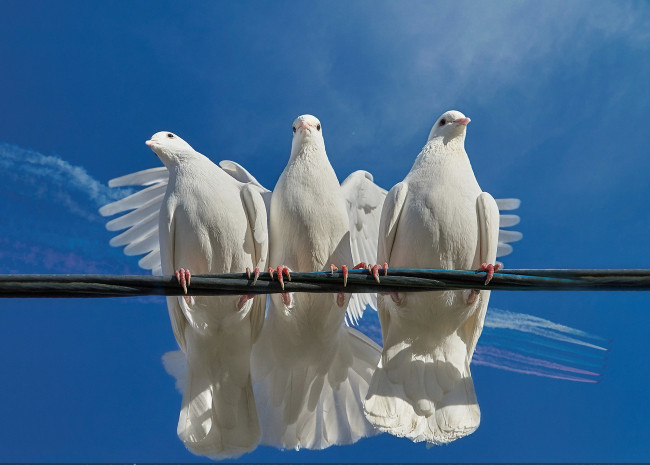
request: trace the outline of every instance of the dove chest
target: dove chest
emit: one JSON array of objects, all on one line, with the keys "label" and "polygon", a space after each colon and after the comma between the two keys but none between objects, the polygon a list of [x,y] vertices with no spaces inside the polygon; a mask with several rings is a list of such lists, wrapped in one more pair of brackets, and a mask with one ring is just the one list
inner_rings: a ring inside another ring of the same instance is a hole
[{"label": "dove chest", "polygon": [[[473,267],[478,248],[478,222],[476,210],[476,196],[474,192],[438,186],[433,187],[424,183],[415,183],[412,190],[409,184],[409,194],[401,216],[394,249],[391,258],[390,266],[405,266],[422,268],[469,269]],[[396,263],[401,260],[405,263]]]},{"label": "dove chest", "polygon": [[304,271],[323,270],[333,252],[349,231],[349,225],[345,203],[336,176],[331,183],[326,174],[320,178],[314,174],[289,172],[284,174],[273,193],[270,212],[270,221],[271,263],[283,264],[295,270]]},{"label": "dove chest", "polygon": [[249,237],[246,217],[242,207],[238,190],[214,186],[209,183],[199,188],[179,182],[166,198],[162,208],[167,210],[167,215],[161,215],[161,220],[168,221],[172,244],[174,268],[189,267],[195,273],[222,273],[232,271],[239,271],[250,265],[243,248]]}]

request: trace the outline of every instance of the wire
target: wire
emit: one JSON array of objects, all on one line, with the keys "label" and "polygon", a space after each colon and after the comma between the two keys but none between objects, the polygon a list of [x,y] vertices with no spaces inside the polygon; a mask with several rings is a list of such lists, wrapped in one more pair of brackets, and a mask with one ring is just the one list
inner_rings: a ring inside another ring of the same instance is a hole
[{"label": "wire", "polygon": [[[620,270],[588,269],[520,269],[502,270],[496,273],[488,286],[484,284],[486,273],[477,271],[412,269],[390,269],[388,276],[380,275],[380,283],[376,282],[367,270],[350,270],[347,286],[343,287],[342,272],[317,272],[307,273],[291,272],[291,281],[284,279],[284,291],[276,277],[272,279],[268,273],[261,273],[256,284],[244,273],[212,275],[193,275],[188,289],[188,295],[221,295],[266,294],[288,292],[336,293],[417,292],[462,289],[526,291],[573,291],[586,290],[595,291],[650,290],[650,269]],[[122,297],[152,295],[178,296],[185,294],[174,276],[108,275],[0,275],[0,297],[11,298],[59,298]]]}]

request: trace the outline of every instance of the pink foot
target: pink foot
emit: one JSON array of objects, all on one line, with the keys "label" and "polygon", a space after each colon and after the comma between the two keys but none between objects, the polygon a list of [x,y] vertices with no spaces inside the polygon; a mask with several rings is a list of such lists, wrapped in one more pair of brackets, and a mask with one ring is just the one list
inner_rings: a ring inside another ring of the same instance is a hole
[{"label": "pink foot", "polygon": [[478,296],[480,291],[473,289],[471,289],[469,294],[467,298],[467,304],[470,305],[474,304]]},{"label": "pink foot", "polygon": [[[344,287],[346,287],[348,278],[348,269],[347,265],[342,265],[341,270],[343,274],[343,283]],[[339,269],[336,265],[332,264],[330,265],[331,269],[331,273],[333,276],[334,272],[333,274],[334,271]],[[360,266],[358,264],[357,267],[356,267],[352,269],[356,269]],[[365,268],[365,263],[364,266]]]},{"label": "pink foot", "polygon": [[284,276],[286,276],[289,282],[291,279],[290,273],[288,268],[280,264],[277,268],[277,277],[283,291],[284,289]]},{"label": "pink foot", "polygon": [[[256,267],[253,272],[253,281],[252,285],[255,285],[259,277],[260,273],[260,271],[258,267]],[[246,270],[248,277],[249,280],[251,277],[251,271],[249,267],[247,267]]]},{"label": "pink foot", "polygon": [[375,280],[378,284],[380,283],[379,274],[379,269],[381,269],[381,266],[377,264],[376,264],[370,268],[369,269],[370,273],[372,274]]},{"label": "pink foot", "polygon": [[237,308],[238,310],[242,308],[245,303],[249,300],[255,297],[255,295],[242,295],[239,300],[237,306]]},{"label": "pink foot", "polygon": [[179,270],[175,272],[175,276],[176,276],[179,283],[182,287],[184,291],[185,294],[187,294],[187,286],[189,286],[190,285],[191,275],[190,271],[183,268],[180,268]]},{"label": "pink foot", "polygon": [[495,271],[498,271],[501,265],[499,264],[495,265],[483,263],[482,262],[481,267],[478,271],[480,272],[482,271],[486,271],[487,273],[486,282],[485,280],[485,285],[487,285],[491,280]]},{"label": "pink foot", "polygon": [[384,262],[383,266],[382,268],[384,272],[384,276],[387,276],[388,270],[388,266],[387,262]]}]

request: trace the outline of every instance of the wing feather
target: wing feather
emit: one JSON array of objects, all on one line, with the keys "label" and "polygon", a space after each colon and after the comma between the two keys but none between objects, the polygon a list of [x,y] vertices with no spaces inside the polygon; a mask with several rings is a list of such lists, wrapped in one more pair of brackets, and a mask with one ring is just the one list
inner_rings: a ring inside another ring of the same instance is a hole
[{"label": "wing feather", "polygon": [[[342,183],[341,188],[345,199],[348,214],[350,233],[350,242],[352,257],[355,265],[361,262],[372,264],[377,263],[377,246],[382,207],[387,191],[374,183],[373,177],[368,171],[358,170],[349,175]],[[346,323],[351,324],[357,324],[367,306],[377,309],[377,298],[375,293],[370,294],[352,294],[346,312]]]},{"label": "wing feather", "polygon": [[[502,229],[499,229],[498,245],[497,250],[497,257],[503,257],[513,252],[513,247],[508,243],[520,241],[523,236],[521,232]],[[518,209],[521,203],[519,199],[513,198],[509,198],[505,199],[496,199],[495,201],[500,212]],[[521,218],[517,215],[511,214],[499,214],[499,227],[502,228],[510,227],[519,224]]]},{"label": "wing feather", "polygon": [[[476,205],[479,229],[479,239],[478,262],[485,263],[494,264],[496,260],[498,246],[499,228],[499,210],[496,202],[490,194],[483,192],[478,196]],[[463,331],[465,332],[467,344],[467,353],[470,360],[474,352],[478,340],[482,331],[485,317],[487,310],[490,291],[480,291],[479,296],[478,308],[471,317],[467,319],[463,326]]]},{"label": "wing feather", "polygon": [[146,186],[162,182],[166,183],[168,179],[168,172],[167,168],[163,166],[164,167],[156,167],[132,173],[116,178],[112,179],[108,182],[109,187],[140,186]]}]

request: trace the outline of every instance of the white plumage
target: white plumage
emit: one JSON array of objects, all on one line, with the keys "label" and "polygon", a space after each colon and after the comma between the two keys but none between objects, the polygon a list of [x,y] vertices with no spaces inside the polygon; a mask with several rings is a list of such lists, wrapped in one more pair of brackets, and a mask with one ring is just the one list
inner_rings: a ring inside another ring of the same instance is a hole
[{"label": "white plumage", "polygon": [[[376,432],[364,417],[362,404],[374,368],[380,356],[380,348],[368,338],[343,324],[349,296],[338,300],[336,294],[295,293],[288,306],[279,294],[272,295],[264,328],[253,351],[252,365],[258,409],[263,427],[262,443],[282,448],[301,448],[320,449],[336,444],[349,444]],[[348,208],[344,192],[326,155],[320,122],[314,116],[304,115],[296,119],[293,125],[294,134],[290,159],[273,192],[270,211],[270,247],[269,264],[286,266],[293,271],[315,271],[330,270],[330,264],[353,264],[349,210],[356,212],[353,201]],[[364,174],[355,174],[350,183],[373,181]],[[369,201],[368,211],[379,213],[381,202]],[[356,240],[362,240],[363,234],[355,231]]]},{"label": "white plumage", "polygon": [[[195,274],[241,272],[254,267],[264,268],[268,252],[267,212],[262,195],[254,185],[240,182],[193,149],[177,135],[159,131],[148,143],[166,166],[167,177],[160,168],[121,177],[111,185],[152,184],[147,189],[102,208],[102,214],[112,214],[133,208],[137,209],[108,223],[109,229],[131,228],[113,240],[112,245],[128,244],[134,253],[150,253],[139,263],[168,275],[180,268],[189,269]],[[236,457],[255,448],[259,441],[260,431],[250,375],[250,351],[263,325],[265,297],[259,296],[242,303],[239,296],[199,297],[168,297],[167,302],[174,335],[187,360],[187,367],[178,368],[183,358],[165,358],[168,371],[184,377],[182,406],[178,426],[178,435],[192,452],[216,458]],[[162,205],[157,213],[155,204]]]},{"label": "white plumage", "polygon": [[[364,407],[368,419],[381,430],[395,435],[433,444],[447,443],[472,432],[479,426],[480,414],[469,366],[478,339],[482,330],[490,292],[453,290],[427,293],[404,293],[379,296],[378,302],[384,347],[381,359],[373,376]],[[392,268],[477,269],[482,263],[495,264],[499,239],[499,210],[494,199],[479,188],[464,148],[467,119],[461,112],[449,111],[441,116],[432,129],[428,140],[405,179],[390,190],[384,204],[379,231],[378,258],[380,262],[386,260]],[[516,201],[505,201],[503,207],[517,207]]]},{"label": "white plumage", "polygon": [[[286,309],[293,323],[282,321],[272,324],[281,328],[271,340],[265,340],[266,347],[274,346],[273,351],[257,360],[262,381],[270,390],[258,388],[258,404],[263,412],[265,443],[280,447],[299,447],[322,448],[334,444],[350,443],[370,433],[367,422],[358,412],[360,401],[365,395],[370,374],[376,365],[379,348],[356,330],[340,329],[340,310],[327,303],[332,313],[304,309],[321,309],[321,296],[314,301],[306,300],[302,310]],[[365,171],[357,171],[348,176],[339,187],[324,150],[321,135],[316,151],[312,142],[294,137],[292,156],[286,171],[296,162],[309,174],[304,180],[292,174],[286,187],[299,199],[301,191],[312,197],[303,206],[321,215],[320,219],[313,217],[306,236],[314,233],[314,224],[330,227],[331,210],[338,218],[336,231],[349,231],[349,250],[346,242],[330,258],[318,261],[319,267],[307,266],[306,270],[328,268],[329,263],[376,263],[379,224],[386,191],[375,184],[371,174]],[[170,169],[161,167],[133,173],[109,181],[111,187],[135,185],[145,188],[99,210],[105,216],[124,213],[106,224],[108,230],[115,231],[125,230],[110,241],[112,246],[124,246],[126,255],[146,254],[138,263],[155,274],[162,274],[159,234],[159,214],[170,183]],[[210,189],[225,200],[200,213],[205,216],[225,215],[229,208],[241,209],[246,203],[229,200],[241,198],[244,188],[248,197],[255,199],[259,212],[257,231],[262,234],[262,208],[256,193],[262,196],[268,214],[272,194],[245,169],[236,163],[226,160],[219,162],[222,170],[194,151],[200,178],[212,178],[194,186],[204,195]],[[190,428],[182,428],[179,421],[179,434],[195,453],[217,457],[235,456],[242,452],[216,451],[213,433],[200,440],[191,439]],[[181,352],[170,352],[163,357],[166,370],[177,379],[177,387],[183,393],[189,379],[186,356]],[[347,299],[346,321],[356,324],[367,304],[377,309],[376,294],[354,294]],[[198,319],[198,312],[183,314],[183,299],[170,299],[170,315],[177,326],[184,327],[186,321]],[[522,234],[514,231],[500,231],[498,255],[505,255],[513,251],[508,242],[519,240]],[[278,238],[278,261],[295,245],[293,232],[289,226]],[[279,335],[292,325],[309,325],[302,336],[284,341]],[[501,210],[513,210],[519,207],[518,199],[501,199],[496,201]],[[192,366],[211,362],[209,352],[204,361],[202,350],[194,351]],[[501,215],[501,226],[511,226],[520,222],[517,215]],[[319,154],[306,162],[293,156],[301,151]],[[259,311],[261,297],[255,299],[255,327],[260,326]],[[337,200],[327,207],[319,200],[333,194]],[[183,331],[175,329],[181,348],[185,344]],[[229,191],[214,187],[215,179],[221,185],[238,187]],[[304,257],[311,257],[310,244],[304,245]],[[180,266],[180,262],[165,271],[168,275]],[[300,353],[273,353],[274,351],[296,350]],[[281,262],[297,270],[288,258]],[[190,231],[190,235],[202,235],[201,226],[197,231]],[[225,271],[242,271],[233,265]],[[231,347],[224,343],[223,351],[228,352]],[[293,317],[303,315],[302,323]],[[216,302],[218,298],[199,298]],[[285,416],[286,411],[292,408],[292,415]],[[180,416],[187,423],[186,412]],[[309,184],[307,189],[300,190],[303,184]],[[348,213],[343,215],[342,203]],[[218,346],[207,344],[215,351]],[[195,273],[200,269],[189,266]],[[257,264],[264,267],[260,257]],[[199,408],[208,410],[207,404]]]}]

